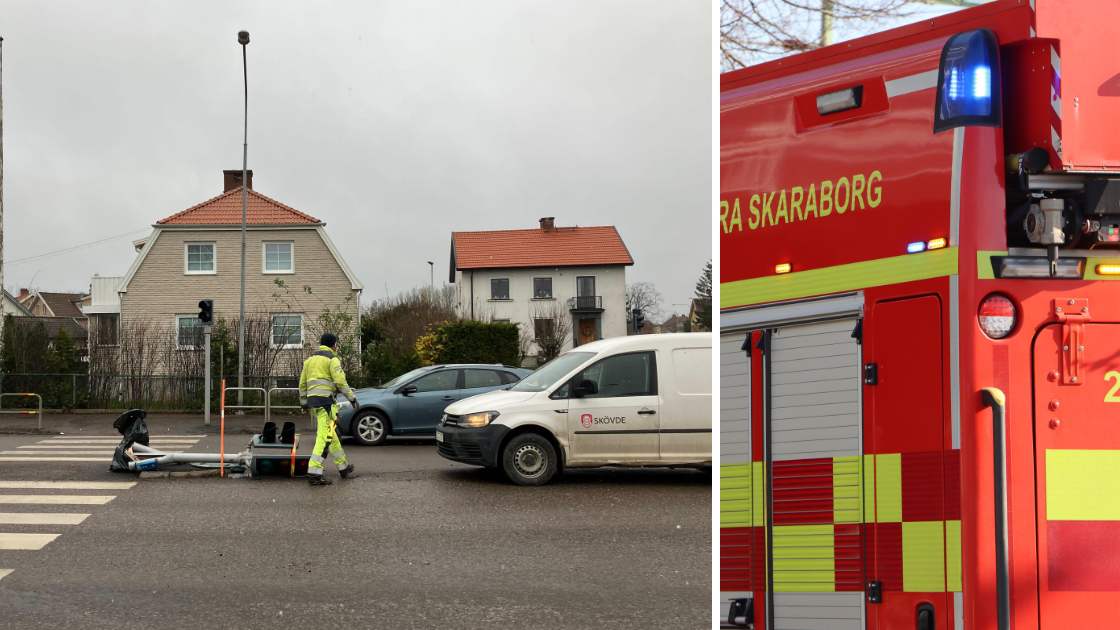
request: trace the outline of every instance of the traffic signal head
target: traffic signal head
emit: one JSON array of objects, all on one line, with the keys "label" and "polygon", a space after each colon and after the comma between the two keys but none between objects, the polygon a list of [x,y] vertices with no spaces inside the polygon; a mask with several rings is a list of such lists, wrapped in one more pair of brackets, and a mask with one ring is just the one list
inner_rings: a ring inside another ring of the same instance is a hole
[{"label": "traffic signal head", "polygon": [[207,300],[201,300],[198,305],[200,310],[198,316],[198,318],[202,324],[207,325],[211,324],[213,321],[213,300],[205,299]]},{"label": "traffic signal head", "polygon": [[641,309],[633,309],[633,316],[635,328],[636,330],[640,330],[644,327],[645,323],[645,319]]}]

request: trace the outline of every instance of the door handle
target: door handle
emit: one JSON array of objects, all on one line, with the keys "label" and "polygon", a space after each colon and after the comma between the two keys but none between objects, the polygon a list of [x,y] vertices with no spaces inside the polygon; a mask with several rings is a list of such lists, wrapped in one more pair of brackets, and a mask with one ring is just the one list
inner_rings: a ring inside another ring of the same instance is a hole
[{"label": "door handle", "polygon": [[453,401],[456,399],[453,397],[449,396],[445,396],[441,398],[441,400],[446,401]]},{"label": "door handle", "polygon": [[554,412],[560,414],[568,413],[566,412],[569,410],[564,409],[555,409]]},{"label": "door handle", "polygon": [[652,415],[656,413],[656,411],[655,410],[647,409],[643,409],[638,411],[639,416],[640,415]]}]

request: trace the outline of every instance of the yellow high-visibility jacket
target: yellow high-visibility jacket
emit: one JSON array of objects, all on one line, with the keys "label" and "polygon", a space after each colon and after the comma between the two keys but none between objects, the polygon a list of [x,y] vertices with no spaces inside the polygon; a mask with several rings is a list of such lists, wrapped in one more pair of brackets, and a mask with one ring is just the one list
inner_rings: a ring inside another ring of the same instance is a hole
[{"label": "yellow high-visibility jacket", "polygon": [[348,385],[340,361],[328,346],[320,346],[318,350],[305,360],[300,379],[299,387],[300,405],[310,407],[329,407],[334,404],[336,393],[341,394],[353,403],[357,402],[352,390]]}]

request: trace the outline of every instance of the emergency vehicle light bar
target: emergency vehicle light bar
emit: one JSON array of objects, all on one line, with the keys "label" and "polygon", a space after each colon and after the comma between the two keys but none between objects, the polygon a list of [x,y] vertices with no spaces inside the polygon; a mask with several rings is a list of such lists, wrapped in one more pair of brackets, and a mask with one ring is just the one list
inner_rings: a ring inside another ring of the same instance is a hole
[{"label": "emergency vehicle light bar", "polygon": [[938,77],[934,133],[958,127],[971,126],[1001,126],[1000,68],[997,43],[994,34],[988,29],[977,29],[955,35],[949,39],[942,50]]}]

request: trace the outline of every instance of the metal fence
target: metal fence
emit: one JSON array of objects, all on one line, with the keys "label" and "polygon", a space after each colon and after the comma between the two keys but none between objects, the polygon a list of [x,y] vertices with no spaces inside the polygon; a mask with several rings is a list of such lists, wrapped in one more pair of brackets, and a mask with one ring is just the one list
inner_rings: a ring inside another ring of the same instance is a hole
[{"label": "metal fence", "polygon": [[[205,408],[203,376],[171,375],[67,374],[0,374],[0,392],[33,392],[42,396],[44,409],[92,409],[121,410],[137,407],[152,411],[178,411],[201,412]],[[298,388],[298,376],[248,376],[244,378],[245,386],[267,390],[278,388]],[[390,379],[380,377],[347,377],[352,388],[376,386]],[[275,392],[272,402],[278,406],[298,404],[298,396],[295,391]],[[214,376],[212,382],[211,411],[217,413],[221,386],[221,377]],[[245,405],[266,405],[260,392],[245,392],[244,399]],[[237,376],[225,376],[227,386],[235,386]],[[30,401],[17,401],[11,407],[18,410],[23,404],[30,405]]]}]

